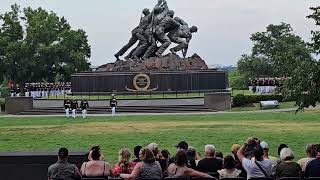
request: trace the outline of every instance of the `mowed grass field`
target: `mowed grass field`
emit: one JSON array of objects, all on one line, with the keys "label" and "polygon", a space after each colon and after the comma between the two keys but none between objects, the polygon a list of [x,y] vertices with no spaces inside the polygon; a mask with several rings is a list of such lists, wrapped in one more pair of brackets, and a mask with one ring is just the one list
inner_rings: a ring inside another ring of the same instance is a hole
[{"label": "mowed grass field", "polygon": [[92,146],[97,144],[100,145],[107,161],[114,163],[117,161],[118,150],[122,147],[128,147],[133,150],[134,146],[139,145],[144,146],[152,142],[158,143],[161,149],[166,148],[173,154],[175,153],[174,145],[182,140],[186,140],[189,144],[193,146],[203,155],[204,144],[214,144],[218,150],[225,154],[229,154],[231,145],[235,143],[242,144],[248,136],[257,136],[268,142],[271,149],[271,155],[276,156],[277,146],[281,143],[286,143],[293,149],[296,155],[297,159],[304,156],[304,148],[307,143],[319,143],[320,131],[320,110],[315,110],[296,114],[294,113],[236,113],[205,115],[170,115],[148,116],[119,116],[114,118],[110,117],[90,117],[86,119],[78,118],[74,120],[61,117],[14,118],[0,117],[0,152],[15,151],[56,151],[61,147],[66,147],[73,151],[77,151],[82,150],[86,151]]}]

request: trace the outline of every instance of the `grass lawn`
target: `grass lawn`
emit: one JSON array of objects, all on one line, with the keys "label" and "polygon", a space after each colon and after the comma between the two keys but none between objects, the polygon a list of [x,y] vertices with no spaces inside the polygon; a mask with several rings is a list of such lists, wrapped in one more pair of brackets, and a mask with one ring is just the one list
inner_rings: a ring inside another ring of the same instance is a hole
[{"label": "grass lawn", "polygon": [[88,150],[92,145],[99,144],[108,161],[115,163],[117,159],[117,152],[122,147],[128,147],[133,150],[135,145],[147,145],[148,143],[155,142],[159,144],[161,148],[168,148],[172,155],[176,152],[173,146],[181,140],[185,140],[202,154],[204,145],[208,143],[214,144],[218,150],[223,152],[225,155],[229,153],[231,145],[234,143],[242,144],[248,136],[257,136],[265,140],[269,143],[271,154],[275,156],[277,147],[280,143],[286,143],[295,151],[297,159],[304,156],[304,148],[307,143],[319,143],[320,110],[317,111],[309,111],[302,113],[238,113],[207,115],[183,115],[139,116],[99,117],[90,117],[85,120],[79,118],[75,120],[58,117],[14,118],[0,117],[0,151],[57,151],[58,148],[63,146],[73,150]]}]

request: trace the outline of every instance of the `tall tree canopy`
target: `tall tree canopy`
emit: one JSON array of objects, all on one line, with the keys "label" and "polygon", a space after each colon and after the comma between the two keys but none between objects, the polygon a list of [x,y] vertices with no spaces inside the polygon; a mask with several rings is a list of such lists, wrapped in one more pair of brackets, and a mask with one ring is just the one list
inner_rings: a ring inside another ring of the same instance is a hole
[{"label": "tall tree canopy", "polygon": [[[320,102],[320,64],[319,60],[313,59],[304,62],[298,66],[296,68],[292,73],[292,75],[289,81],[287,81],[284,91],[284,94],[286,94],[290,97],[296,99],[300,109],[311,106],[315,106],[317,102]],[[320,52],[320,31],[315,30],[311,32],[313,37],[310,45],[314,54],[319,56]],[[320,26],[320,6],[318,7],[313,7],[309,8],[314,12],[310,15],[306,17],[315,21],[316,26]]]},{"label": "tall tree canopy", "polygon": [[306,43],[302,39],[302,38],[294,34],[292,29],[290,25],[285,23],[281,23],[280,25],[274,25],[272,24],[267,27],[265,32],[258,32],[252,35],[251,39],[254,43],[251,54],[242,56],[238,63],[239,72],[243,75],[248,78],[269,77],[276,77],[291,76],[293,71],[301,62],[312,59],[311,55]]},{"label": "tall tree canopy", "polygon": [[50,82],[59,81],[70,81],[70,75],[76,72],[89,70],[90,63],[88,61],[91,55],[91,49],[88,42],[86,33],[82,30],[73,30],[67,21],[64,17],[58,17],[54,12],[48,12],[41,8],[35,9],[29,8],[24,8],[22,12],[19,6],[15,4],[11,6],[11,11],[5,13],[0,15],[0,64],[1,62],[0,72],[4,78],[11,79],[17,83],[44,81]]}]

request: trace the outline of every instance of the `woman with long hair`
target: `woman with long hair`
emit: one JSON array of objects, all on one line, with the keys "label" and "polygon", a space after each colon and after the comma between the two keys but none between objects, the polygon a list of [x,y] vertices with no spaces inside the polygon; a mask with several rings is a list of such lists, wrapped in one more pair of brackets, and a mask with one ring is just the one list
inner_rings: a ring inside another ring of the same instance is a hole
[{"label": "woman with long hair", "polygon": [[119,158],[118,163],[116,163],[113,169],[113,175],[117,177],[118,176],[122,173],[128,174],[132,174],[131,173],[133,169],[136,164],[136,163],[130,161],[131,157],[131,151],[127,148],[121,148],[119,152]]},{"label": "woman with long hair", "polygon": [[176,155],[176,159],[175,163],[170,164],[170,165],[168,168],[168,176],[171,177],[213,177],[209,175],[195,170],[187,167],[187,161],[188,163],[187,155],[185,151],[178,151]]},{"label": "woman with long hair", "polygon": [[142,148],[139,153],[139,158],[140,158],[142,162],[138,162],[135,166],[131,174],[120,174],[120,177],[126,180],[143,179],[149,179],[158,180],[162,179],[162,170],[160,165],[158,161],[156,161],[156,159],[152,152],[152,151],[147,148]]}]

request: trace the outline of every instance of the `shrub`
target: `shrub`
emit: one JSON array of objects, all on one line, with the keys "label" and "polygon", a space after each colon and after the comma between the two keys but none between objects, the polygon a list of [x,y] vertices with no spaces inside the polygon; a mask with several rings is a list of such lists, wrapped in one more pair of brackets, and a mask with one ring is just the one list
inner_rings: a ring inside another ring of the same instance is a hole
[{"label": "shrub", "polygon": [[236,107],[242,106],[251,103],[259,103],[261,101],[276,100],[280,102],[282,102],[284,98],[282,95],[249,95],[237,94],[237,95],[233,97],[233,106]]},{"label": "shrub", "polygon": [[2,87],[0,88],[1,96],[0,98],[4,98],[10,96],[10,89],[6,87]]}]

